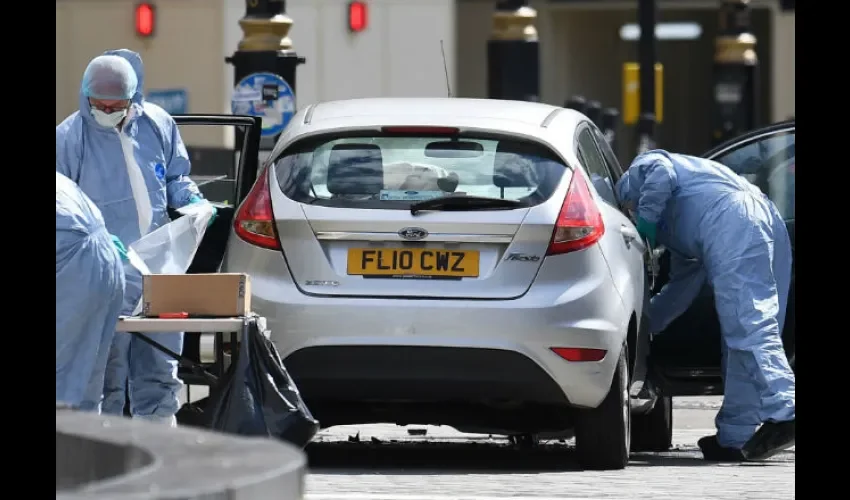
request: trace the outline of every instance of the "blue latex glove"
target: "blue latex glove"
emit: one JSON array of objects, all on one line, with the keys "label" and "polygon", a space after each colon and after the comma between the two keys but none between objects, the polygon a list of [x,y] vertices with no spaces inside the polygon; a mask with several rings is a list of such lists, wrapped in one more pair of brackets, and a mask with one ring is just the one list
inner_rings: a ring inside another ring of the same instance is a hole
[{"label": "blue latex glove", "polygon": [[656,224],[647,221],[641,217],[638,217],[637,222],[636,228],[639,234],[648,241],[651,247],[656,247],[657,229]]},{"label": "blue latex glove", "polygon": [[[190,199],[190,204],[204,203],[208,201],[198,196],[192,196]],[[208,223],[208,228],[212,225],[215,220],[217,216],[217,209],[212,205],[212,215]]]},{"label": "blue latex glove", "polygon": [[115,235],[111,235],[112,241],[118,252],[120,256],[123,261],[128,261],[128,254],[126,248],[119,238]]}]

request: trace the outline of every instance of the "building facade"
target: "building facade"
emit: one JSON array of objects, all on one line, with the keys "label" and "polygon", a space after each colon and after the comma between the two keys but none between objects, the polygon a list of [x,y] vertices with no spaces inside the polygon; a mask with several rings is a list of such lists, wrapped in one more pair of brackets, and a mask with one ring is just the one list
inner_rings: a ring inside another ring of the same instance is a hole
[{"label": "building facade", "polygon": [[[294,21],[290,35],[295,51],[308,61],[298,67],[296,105],[337,99],[380,96],[446,96],[447,84],[440,44],[444,47],[452,94],[461,97],[486,97],[486,42],[490,33],[494,0],[368,0],[368,25],[363,32],[350,33],[347,23],[347,0],[287,0],[287,13]],[[88,61],[108,48],[128,48],[140,52],[146,64],[146,90],[185,89],[189,113],[229,113],[233,82],[232,67],[223,60],[234,52],[242,34],[238,22],[245,10],[244,0],[151,0],[156,7],[155,35],[145,39],[134,33],[133,14],[137,0],[56,0],[56,123],[76,109],[81,75]],[[620,39],[619,28],[636,20],[636,0],[531,0],[538,14],[537,25],[541,49],[541,101],[561,106],[571,95],[582,95],[618,109],[622,105],[622,63],[637,60],[636,43]],[[711,66],[717,22],[717,0],[659,0],[659,22],[697,22],[702,32],[698,39],[686,41],[661,41],[658,45],[658,60],[664,64],[664,122],[659,129],[659,141],[670,148],[696,152],[708,144],[709,123],[693,117],[708,117],[711,97]],[[761,121],[766,123],[783,119],[795,113],[795,14],[781,11],[778,0],[752,0],[754,33],[758,39],[761,87]],[[187,143],[194,146],[231,147],[232,132],[197,128],[183,132]]]}]

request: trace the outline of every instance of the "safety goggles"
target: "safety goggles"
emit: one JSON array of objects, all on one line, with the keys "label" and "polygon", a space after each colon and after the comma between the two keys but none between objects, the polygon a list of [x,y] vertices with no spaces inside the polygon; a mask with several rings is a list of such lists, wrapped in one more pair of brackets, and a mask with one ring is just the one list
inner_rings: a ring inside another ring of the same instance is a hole
[{"label": "safety goggles", "polygon": [[92,108],[109,114],[118,111],[122,111],[126,109],[130,106],[130,100],[114,100],[96,99],[90,98],[89,103]]}]

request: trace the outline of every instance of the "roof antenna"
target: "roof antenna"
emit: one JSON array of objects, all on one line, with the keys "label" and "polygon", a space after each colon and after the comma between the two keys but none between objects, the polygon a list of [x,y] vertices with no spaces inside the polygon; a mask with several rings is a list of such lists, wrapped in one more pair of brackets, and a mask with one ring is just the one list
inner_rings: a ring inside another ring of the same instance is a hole
[{"label": "roof antenna", "polygon": [[452,97],[452,93],[450,85],[449,73],[448,72],[446,59],[443,40],[440,40],[441,51],[444,68],[444,72],[445,74],[448,97],[450,98]]}]

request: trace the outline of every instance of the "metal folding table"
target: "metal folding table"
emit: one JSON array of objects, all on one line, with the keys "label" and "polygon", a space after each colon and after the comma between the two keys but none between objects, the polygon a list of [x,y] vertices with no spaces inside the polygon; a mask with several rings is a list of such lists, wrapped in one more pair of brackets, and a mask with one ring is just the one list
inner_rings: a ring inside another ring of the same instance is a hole
[{"label": "metal folding table", "polygon": [[[235,360],[238,355],[238,334],[246,335],[249,328],[255,324],[262,333],[266,330],[265,318],[253,314],[245,317],[168,319],[137,317],[121,317],[116,328],[117,332],[125,332],[133,335],[160,351],[176,359],[182,367],[189,369],[199,378],[186,385],[207,385],[213,388],[224,375],[227,368],[225,361],[225,333],[229,333],[230,358]],[[170,332],[214,333],[214,360],[211,365],[190,359],[161,345],[146,334],[167,333]]]}]

